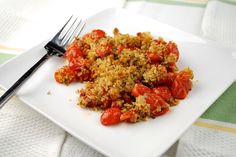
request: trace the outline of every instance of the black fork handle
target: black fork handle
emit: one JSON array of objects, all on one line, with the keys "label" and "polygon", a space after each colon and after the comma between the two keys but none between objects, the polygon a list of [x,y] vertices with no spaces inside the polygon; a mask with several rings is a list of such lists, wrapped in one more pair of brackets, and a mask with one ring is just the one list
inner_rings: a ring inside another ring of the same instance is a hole
[{"label": "black fork handle", "polygon": [[7,101],[12,97],[20,86],[35,72],[42,64],[43,63],[51,56],[48,52],[47,54],[46,54],[36,63],[26,72],[7,90],[0,98],[0,109],[4,106]]}]

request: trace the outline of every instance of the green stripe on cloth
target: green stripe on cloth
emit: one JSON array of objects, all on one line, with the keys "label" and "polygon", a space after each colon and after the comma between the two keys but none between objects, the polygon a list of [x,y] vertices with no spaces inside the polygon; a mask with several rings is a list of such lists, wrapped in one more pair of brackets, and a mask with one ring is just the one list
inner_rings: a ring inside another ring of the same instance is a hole
[{"label": "green stripe on cloth", "polygon": [[4,54],[0,53],[0,64],[4,63],[6,61],[15,56],[16,55],[10,54]]},{"label": "green stripe on cloth", "polygon": [[[236,0],[219,0],[219,1],[230,4],[235,5],[236,5]],[[212,1],[213,0],[211,0],[211,1]]]},{"label": "green stripe on cloth", "polygon": [[128,0],[131,1],[143,1],[156,3],[160,3],[174,5],[181,5],[193,7],[205,7],[207,3],[208,0]]},{"label": "green stripe on cloth", "polygon": [[226,122],[232,123],[236,124],[236,82],[234,82],[216,101],[214,103],[201,117],[201,118],[214,120]]}]

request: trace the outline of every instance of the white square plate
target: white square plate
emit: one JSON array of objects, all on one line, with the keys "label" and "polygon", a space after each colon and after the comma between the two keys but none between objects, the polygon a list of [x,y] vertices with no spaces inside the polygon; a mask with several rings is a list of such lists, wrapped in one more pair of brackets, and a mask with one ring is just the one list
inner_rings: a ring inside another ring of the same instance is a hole
[{"label": "white square plate", "polygon": [[[167,39],[171,39],[177,42],[180,52],[179,68],[188,66],[194,71],[195,79],[193,89],[185,100],[181,101],[179,105],[163,116],[143,122],[132,124],[121,124],[116,126],[106,127],[100,124],[100,113],[80,108],[76,103],[76,95],[75,91],[79,88],[83,87],[83,84],[75,83],[69,86],[60,85],[54,81],[53,75],[55,70],[65,64],[63,58],[53,57],[46,62],[22,87],[16,95],[28,105],[42,114],[57,124],[76,137],[102,153],[109,156],[118,157],[150,157],[159,156],[169,148],[180,136],[231,84],[236,79],[236,68],[235,61],[232,57],[230,52],[226,49],[218,47],[212,44],[207,44],[199,38],[157,21],[120,9],[108,9],[86,20],[87,24],[83,32],[84,33],[96,28],[100,28],[111,34],[114,27],[118,27],[121,32],[134,34],[141,31],[149,31],[156,36],[161,36]],[[44,43],[42,43],[21,55],[16,57],[0,67],[0,84],[4,89],[8,88],[34,63],[46,53],[43,47]]]}]

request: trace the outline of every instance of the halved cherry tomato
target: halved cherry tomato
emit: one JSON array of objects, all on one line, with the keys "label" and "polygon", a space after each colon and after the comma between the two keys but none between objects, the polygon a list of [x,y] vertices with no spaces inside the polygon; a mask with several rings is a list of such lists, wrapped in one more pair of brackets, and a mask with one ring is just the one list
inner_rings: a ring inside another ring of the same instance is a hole
[{"label": "halved cherry tomato", "polygon": [[122,113],[120,117],[121,122],[122,121],[130,122],[133,123],[131,122],[136,122],[137,118],[136,113],[133,111],[129,111]]},{"label": "halved cherry tomato", "polygon": [[149,63],[157,63],[157,62],[162,60],[163,59],[163,55],[161,54],[154,53],[147,51],[149,52],[146,52],[147,59]]},{"label": "halved cherry tomato", "polygon": [[169,104],[164,101],[160,96],[154,93],[147,93],[146,96],[145,101],[146,99],[146,103],[150,105],[151,116],[154,117],[156,117],[157,116],[160,111],[161,113],[162,108],[168,108],[169,106]]},{"label": "halved cherry tomato", "polygon": [[74,70],[76,70],[82,67],[83,67],[87,66],[85,65],[88,64],[86,59],[85,59],[81,57],[76,57],[78,58],[73,58],[69,60],[69,67]]},{"label": "halved cherry tomato", "polygon": [[90,33],[85,34],[82,38],[82,40],[85,40],[83,41],[90,39],[94,40],[98,40],[105,37],[105,35],[106,35],[104,31],[99,29],[96,29],[94,30]]},{"label": "halved cherry tomato", "polygon": [[132,90],[131,95],[135,97],[137,97],[141,95],[144,95],[146,93],[150,93],[153,91],[151,89],[144,85],[140,83],[136,83],[133,89]]},{"label": "halved cherry tomato", "polygon": [[171,86],[173,83],[176,77],[176,73],[172,72],[168,72],[170,73],[166,73],[163,77],[158,83],[162,85],[164,85],[168,87],[172,87]]},{"label": "halved cherry tomato", "polygon": [[98,39],[105,37],[105,32],[103,30],[97,29],[95,30],[93,30],[92,33],[95,38]]},{"label": "halved cherry tomato", "polygon": [[171,97],[171,93],[168,87],[164,86],[158,86],[160,87],[153,88],[153,92],[160,96],[161,97],[165,100],[169,100]]},{"label": "halved cherry tomato", "polygon": [[184,99],[187,95],[188,94],[188,90],[183,86],[182,82],[176,79],[175,79],[171,87],[171,92],[173,97],[179,99]]},{"label": "halved cherry tomato", "polygon": [[72,43],[67,49],[64,55],[68,60],[70,60],[74,58],[76,58],[80,56],[80,57],[84,57],[85,55],[81,49],[78,45],[78,44],[76,41]]},{"label": "halved cherry tomato", "polygon": [[169,111],[169,108],[162,108],[160,112],[155,113],[155,116],[159,116],[163,115]]},{"label": "halved cherry tomato", "polygon": [[121,112],[120,108],[114,107],[110,108],[109,108],[105,110],[102,114],[100,118],[101,123],[104,125],[112,125],[120,123],[120,120]]},{"label": "halved cherry tomato", "polygon": [[177,59],[176,61],[178,61],[179,55],[179,51],[176,44],[174,42],[170,41],[169,41],[167,45],[167,47],[169,54],[171,53],[176,55]]},{"label": "halved cherry tomato", "polygon": [[76,73],[72,70],[69,68],[71,67],[65,66],[59,69],[54,73],[54,77],[57,82],[60,83],[64,84],[68,84],[76,80]]},{"label": "halved cherry tomato", "polygon": [[103,45],[98,45],[96,49],[96,53],[99,57],[103,58],[108,55],[112,53],[112,45],[110,44],[101,44]]}]

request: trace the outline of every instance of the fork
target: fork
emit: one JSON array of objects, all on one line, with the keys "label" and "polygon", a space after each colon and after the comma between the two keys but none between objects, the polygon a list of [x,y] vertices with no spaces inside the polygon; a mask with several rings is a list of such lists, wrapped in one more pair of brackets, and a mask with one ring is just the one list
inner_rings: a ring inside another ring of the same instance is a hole
[{"label": "fork", "polygon": [[14,95],[17,90],[44,62],[52,56],[56,56],[62,57],[66,50],[65,49],[66,47],[72,39],[72,38],[76,36],[75,34],[79,35],[84,27],[85,25],[85,23],[81,20],[75,19],[74,19],[72,15],[69,19],[61,29],[52,39],[52,40],[47,43],[44,47],[46,49],[47,53],[36,63],[26,72],[0,97],[0,109],[4,106],[7,101]]}]

